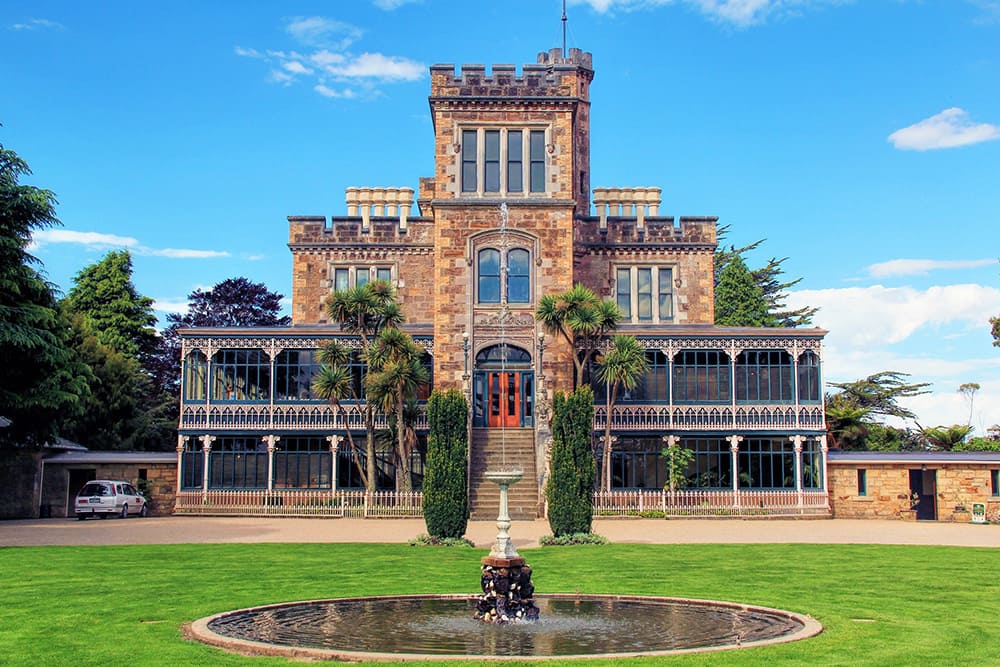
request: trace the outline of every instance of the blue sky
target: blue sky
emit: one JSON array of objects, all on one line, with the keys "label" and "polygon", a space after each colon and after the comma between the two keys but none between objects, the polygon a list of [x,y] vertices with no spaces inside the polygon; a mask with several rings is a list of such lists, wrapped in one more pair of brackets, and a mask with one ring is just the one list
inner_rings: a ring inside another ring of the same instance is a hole
[{"label": "blue sky", "polygon": [[[814,323],[830,330],[825,353],[826,380],[846,381],[891,368],[933,384],[934,393],[911,402],[922,424],[1000,423],[1000,349],[992,347],[987,318],[1000,313],[1000,0],[569,0],[568,44],[594,53],[592,185],[662,187],[664,215],[718,215],[737,245],[765,238],[751,265],[782,256],[788,277],[802,277],[789,302],[821,307]],[[18,152],[35,171],[27,181],[57,192],[62,228],[37,235],[35,251],[52,281],[66,291],[79,270],[115,247],[133,251],[136,286],[166,312],[182,310],[188,292],[242,274],[288,296],[291,286],[286,215],[345,215],[344,189],[349,186],[415,186],[434,171],[427,68],[433,63],[526,63],[561,41],[561,0],[365,0],[310,2],[59,2],[7,0],[0,8],[0,143]],[[982,384],[971,407],[956,390],[965,381]]]}]

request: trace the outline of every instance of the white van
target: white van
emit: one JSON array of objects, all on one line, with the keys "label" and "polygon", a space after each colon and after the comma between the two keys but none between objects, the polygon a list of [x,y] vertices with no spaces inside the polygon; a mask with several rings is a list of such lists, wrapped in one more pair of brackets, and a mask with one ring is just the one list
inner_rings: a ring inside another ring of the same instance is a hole
[{"label": "white van", "polygon": [[145,499],[131,483],[119,480],[95,480],[87,483],[78,493],[75,500],[75,512],[78,519],[83,520],[90,516],[99,516],[103,519],[113,514],[125,519],[130,513],[142,517],[147,516],[147,504]]}]

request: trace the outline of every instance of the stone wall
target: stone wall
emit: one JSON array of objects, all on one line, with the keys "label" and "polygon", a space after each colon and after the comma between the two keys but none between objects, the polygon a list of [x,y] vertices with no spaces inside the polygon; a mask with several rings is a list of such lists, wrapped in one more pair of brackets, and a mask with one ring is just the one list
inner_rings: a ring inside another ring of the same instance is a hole
[{"label": "stone wall", "polygon": [[[132,483],[141,489],[145,486],[150,501],[149,510],[151,515],[158,516],[172,515],[174,507],[177,477],[176,463],[118,463],[66,464],[46,463],[42,488],[42,505],[46,506],[52,517],[73,516],[73,499],[78,489],[69,489],[70,470],[92,470],[94,479],[122,480]],[[144,470],[146,479],[145,485],[140,482],[140,470]]]},{"label": "stone wall", "polygon": [[323,307],[327,297],[333,290],[331,266],[392,265],[401,304],[409,322],[430,322],[433,305],[432,293],[433,265],[433,223],[430,219],[410,218],[404,231],[400,226],[399,218],[371,218],[368,230],[364,230],[361,217],[339,217],[331,219],[329,226],[324,217],[306,216],[290,216],[289,246],[292,252],[292,314],[293,324],[319,324],[328,322]]},{"label": "stone wall", "polygon": [[28,450],[0,450],[0,490],[0,519],[32,518],[38,516],[38,477],[40,453]]},{"label": "stone wall", "polygon": [[[888,519],[904,517],[910,508],[910,492],[909,471],[921,468],[901,463],[831,463],[828,468],[831,509],[835,518]],[[928,468],[936,472],[936,518],[940,521],[970,521],[973,503],[986,503],[988,516],[1000,518],[1000,497],[991,495],[990,472],[997,465],[968,463],[936,463]],[[858,472],[861,468],[866,471],[867,495],[858,496]]]},{"label": "stone wall", "polygon": [[600,231],[595,219],[578,222],[575,232],[581,247],[576,259],[574,280],[589,287],[602,298],[614,300],[614,265],[618,263],[634,265],[653,264],[673,267],[675,283],[675,314],[673,324],[714,324],[714,303],[713,264],[716,245],[716,218],[708,218],[681,218],[680,227],[674,227],[673,218],[646,218],[644,234],[638,233],[635,219],[611,219],[605,233]]}]

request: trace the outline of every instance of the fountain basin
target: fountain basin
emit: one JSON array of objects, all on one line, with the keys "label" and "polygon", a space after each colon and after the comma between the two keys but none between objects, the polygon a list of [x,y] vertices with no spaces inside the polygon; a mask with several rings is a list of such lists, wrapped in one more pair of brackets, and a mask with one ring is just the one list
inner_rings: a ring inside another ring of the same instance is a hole
[{"label": "fountain basin", "polygon": [[226,612],[195,621],[188,632],[194,639],[235,652],[256,655],[278,655],[297,658],[350,660],[535,659],[601,657],[629,657],[744,648],[804,639],[822,632],[822,626],[812,618],[782,610],[725,602],[656,597],[567,594],[535,595],[542,616],[537,622],[495,626],[473,620],[476,599],[468,595],[427,595],[349,598],[286,603]]}]

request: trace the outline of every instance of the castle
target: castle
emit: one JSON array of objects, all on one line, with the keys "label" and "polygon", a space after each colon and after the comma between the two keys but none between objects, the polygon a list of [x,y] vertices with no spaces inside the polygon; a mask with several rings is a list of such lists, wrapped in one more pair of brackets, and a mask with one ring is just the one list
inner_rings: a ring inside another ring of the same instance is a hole
[{"label": "castle", "polygon": [[[510,490],[513,517],[544,515],[543,486],[550,440],[548,408],[553,392],[574,387],[574,352],[559,336],[546,335],[534,314],[540,298],[582,285],[617,304],[623,316],[616,332],[635,336],[645,349],[649,369],[637,388],[620,397],[610,415],[602,399],[596,401],[595,434],[610,421],[615,440],[611,486],[615,491],[660,492],[657,503],[717,508],[728,513],[829,513],[821,366],[823,330],[810,328],[731,328],[714,326],[713,257],[717,245],[716,218],[663,216],[659,187],[590,187],[590,95],[594,72],[590,53],[553,49],[517,71],[513,65],[434,65],[430,70],[435,172],[417,187],[346,187],[344,217],[289,216],[289,246],[293,259],[292,326],[286,328],[190,329],[181,332],[184,364],[178,446],[178,512],[206,505],[260,507],[270,501],[283,507],[356,489],[360,485],[342,441],[347,431],[364,435],[359,411],[345,418],[316,396],[310,384],[320,366],[318,351],[328,340],[351,338],[327,321],[323,303],[332,292],[381,278],[394,285],[407,321],[403,327],[426,352],[434,389],[461,388],[471,404],[469,478],[472,516],[496,517],[495,487],[482,481],[487,466],[517,466],[525,478]],[[672,443],[692,451],[684,493],[663,495],[666,472],[661,450]],[[390,449],[379,455],[379,487],[393,489],[395,470]],[[413,462],[418,486],[421,459]]]}]

